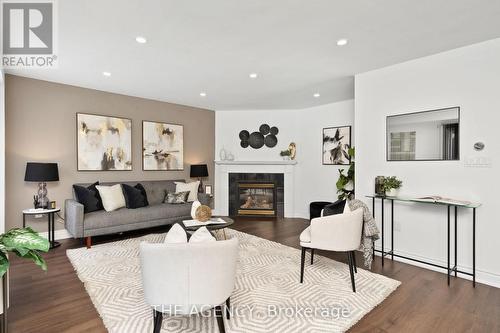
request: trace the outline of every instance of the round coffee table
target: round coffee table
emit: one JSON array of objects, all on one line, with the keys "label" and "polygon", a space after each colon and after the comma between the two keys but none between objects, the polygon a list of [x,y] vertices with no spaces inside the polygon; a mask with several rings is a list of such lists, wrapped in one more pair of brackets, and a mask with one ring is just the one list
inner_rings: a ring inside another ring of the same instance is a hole
[{"label": "round coffee table", "polygon": [[217,217],[222,219],[227,223],[221,223],[204,225],[204,224],[190,226],[188,227],[184,226],[185,230],[187,231],[191,231],[193,232],[204,226],[210,231],[222,230],[224,237],[224,239],[227,239],[225,231],[225,228],[229,227],[230,225],[234,224],[234,220],[228,217]]}]

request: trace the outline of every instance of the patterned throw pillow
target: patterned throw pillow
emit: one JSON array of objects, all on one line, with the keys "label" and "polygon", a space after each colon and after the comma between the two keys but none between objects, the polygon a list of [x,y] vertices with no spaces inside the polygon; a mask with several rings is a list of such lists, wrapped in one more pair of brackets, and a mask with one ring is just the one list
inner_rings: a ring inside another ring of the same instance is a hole
[{"label": "patterned throw pillow", "polygon": [[175,193],[166,192],[164,203],[175,204],[182,204],[187,203],[187,200],[189,195],[189,191],[185,191],[181,192]]}]

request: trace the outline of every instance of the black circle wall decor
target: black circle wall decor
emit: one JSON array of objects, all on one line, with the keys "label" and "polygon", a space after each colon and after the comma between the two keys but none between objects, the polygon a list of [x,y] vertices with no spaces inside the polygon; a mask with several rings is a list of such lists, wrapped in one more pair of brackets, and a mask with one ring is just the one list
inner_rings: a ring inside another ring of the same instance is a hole
[{"label": "black circle wall decor", "polygon": [[271,127],[267,124],[262,124],[259,128],[259,132],[264,135],[265,135],[269,134],[270,128]]},{"label": "black circle wall decor", "polygon": [[270,148],[272,148],[276,146],[278,141],[277,137],[275,135],[271,134],[270,134],[266,136],[264,142],[265,140],[265,145]]},{"label": "black circle wall decor", "polygon": [[277,135],[279,131],[276,126],[271,127],[267,124],[261,124],[259,127],[259,131],[255,131],[251,133],[247,130],[241,130],[239,133],[240,142],[240,146],[243,148],[251,147],[255,149],[261,149],[264,145],[269,148],[273,148],[277,145],[278,141]]},{"label": "black circle wall decor", "polygon": [[250,133],[246,130],[241,130],[239,134],[239,138],[242,140],[248,140],[250,136]]},{"label": "black circle wall decor", "polygon": [[259,132],[254,132],[250,134],[249,143],[250,146],[255,149],[259,149],[259,148],[263,147],[264,143],[264,135],[263,135]]}]

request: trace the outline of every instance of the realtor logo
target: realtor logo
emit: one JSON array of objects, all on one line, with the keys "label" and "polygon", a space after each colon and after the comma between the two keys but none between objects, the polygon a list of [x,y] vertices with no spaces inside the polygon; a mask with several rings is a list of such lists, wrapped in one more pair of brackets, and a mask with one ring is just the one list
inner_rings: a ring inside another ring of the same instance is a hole
[{"label": "realtor logo", "polygon": [[54,2],[49,0],[47,1],[20,2],[14,1],[2,1],[2,45],[3,49],[2,56],[2,66],[8,68],[38,68],[42,67],[51,68],[55,67],[55,62],[57,58],[54,53],[54,37],[55,33]]}]

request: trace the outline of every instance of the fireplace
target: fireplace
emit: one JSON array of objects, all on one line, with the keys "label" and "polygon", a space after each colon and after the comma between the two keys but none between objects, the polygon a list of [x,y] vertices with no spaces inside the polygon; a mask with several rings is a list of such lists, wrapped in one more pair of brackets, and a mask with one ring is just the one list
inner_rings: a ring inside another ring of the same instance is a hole
[{"label": "fireplace", "polygon": [[237,211],[238,215],[257,216],[265,216],[276,217],[276,187],[274,183],[266,182],[258,183],[260,182],[238,182],[238,190],[239,202]]},{"label": "fireplace", "polygon": [[284,174],[280,173],[229,173],[228,178],[228,210],[229,216],[237,216],[270,217],[275,218],[284,216]]}]

